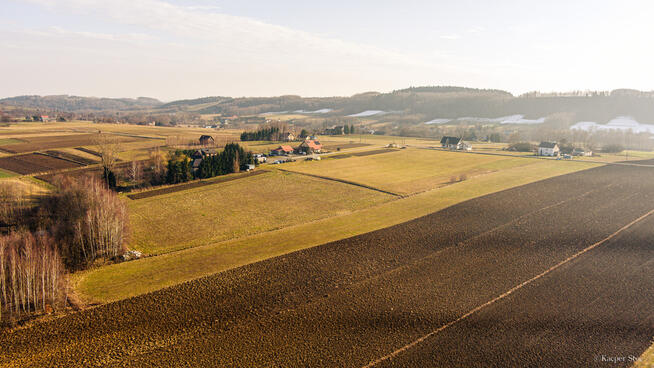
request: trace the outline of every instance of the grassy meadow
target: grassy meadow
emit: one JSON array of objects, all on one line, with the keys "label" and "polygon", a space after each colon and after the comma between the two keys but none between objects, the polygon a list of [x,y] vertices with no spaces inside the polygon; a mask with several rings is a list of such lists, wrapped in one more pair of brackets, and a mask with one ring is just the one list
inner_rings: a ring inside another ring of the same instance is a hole
[{"label": "grassy meadow", "polygon": [[409,148],[388,153],[342,159],[327,159],[319,161],[299,162],[285,164],[283,169],[304,173],[336,178],[362,184],[403,195],[412,194],[449,184],[455,177],[457,181],[463,176],[469,178],[490,173],[496,171],[531,164],[528,160],[517,158],[499,156],[462,154],[458,152],[441,151]]},{"label": "grassy meadow", "polygon": [[0,178],[7,178],[12,177],[18,175],[6,170],[0,169]]},{"label": "grassy meadow", "polygon": [[133,238],[132,247],[148,254],[158,254],[242,237],[335,216],[347,215],[358,209],[376,205],[391,200],[392,196],[354,186],[289,173],[272,172],[261,175],[138,200],[128,200]]}]

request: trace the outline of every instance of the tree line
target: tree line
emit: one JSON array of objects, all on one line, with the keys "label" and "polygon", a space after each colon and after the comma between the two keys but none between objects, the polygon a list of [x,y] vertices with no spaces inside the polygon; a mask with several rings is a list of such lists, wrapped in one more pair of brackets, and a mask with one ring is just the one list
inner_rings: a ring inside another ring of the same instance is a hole
[{"label": "tree line", "polygon": [[3,221],[6,225],[0,235],[0,324],[11,323],[31,315],[55,311],[65,304],[66,299],[64,274],[71,271],[85,269],[98,260],[107,261],[115,259],[124,252],[129,233],[126,205],[102,181],[92,178],[73,179],[61,177],[55,184],[55,189],[41,198],[26,200],[18,188],[9,188],[16,183],[1,183],[0,188],[2,203],[14,203],[2,212]]},{"label": "tree line", "polygon": [[199,178],[208,178],[216,176],[239,172],[246,169],[246,166],[250,164],[255,164],[254,158],[251,152],[246,152],[238,143],[232,143],[226,145],[223,151],[213,156],[205,157],[200,164],[196,175]]},{"label": "tree line", "polygon": [[193,165],[191,157],[196,151],[192,150],[178,150],[173,153],[169,159],[167,165],[166,184],[175,184],[184,182],[195,179],[204,179],[227,174],[240,172],[247,169],[247,165],[256,163],[252,152],[246,151],[238,143],[230,143],[224,146],[224,150],[214,155],[205,155],[195,172],[193,169]]},{"label": "tree line", "polygon": [[242,133],[240,137],[241,141],[276,141],[281,140],[282,136],[281,128],[277,127],[262,127],[255,131],[249,132],[246,131]]}]

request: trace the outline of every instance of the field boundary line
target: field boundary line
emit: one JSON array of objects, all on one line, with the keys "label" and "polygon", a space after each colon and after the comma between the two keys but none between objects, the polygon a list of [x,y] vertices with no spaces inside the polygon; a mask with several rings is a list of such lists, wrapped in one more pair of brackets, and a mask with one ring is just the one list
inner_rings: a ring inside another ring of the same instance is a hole
[{"label": "field boundary line", "polygon": [[363,184],[341,179],[318,175],[283,169],[277,167],[277,170],[287,173],[297,174],[321,179],[328,180],[350,185],[356,186],[375,191],[394,196],[401,198],[408,197],[408,195],[404,195],[388,191],[370,186]]},{"label": "field boundary line", "polygon": [[271,171],[263,169],[253,171],[245,172],[231,176],[227,176],[230,174],[216,176],[216,177],[205,179],[199,179],[187,182],[167,186],[163,187],[136,192],[137,193],[126,194],[127,197],[132,200],[139,200],[173,193],[202,187],[211,185],[224,183],[240,179],[242,179],[267,173]]},{"label": "field boundary line", "polygon": [[637,223],[654,213],[654,208],[643,215],[632,221],[605,238],[585,248],[537,275],[523,282],[485,303],[474,308],[456,319],[449,322],[390,353],[366,364],[363,368],[371,368],[387,360],[391,359],[423,342],[429,338],[450,327],[466,319],[474,314],[521,289],[522,288],[538,280],[582,255],[594,249],[617,236]]}]

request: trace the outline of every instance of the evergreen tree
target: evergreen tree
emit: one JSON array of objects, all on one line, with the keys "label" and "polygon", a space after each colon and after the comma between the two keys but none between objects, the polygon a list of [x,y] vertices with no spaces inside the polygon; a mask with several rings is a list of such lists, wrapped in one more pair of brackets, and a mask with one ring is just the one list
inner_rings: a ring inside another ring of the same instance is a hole
[{"label": "evergreen tree", "polygon": [[115,175],[113,171],[112,171],[106,167],[105,166],[103,173],[103,180],[110,189],[112,189],[116,188],[117,184],[117,180]]}]

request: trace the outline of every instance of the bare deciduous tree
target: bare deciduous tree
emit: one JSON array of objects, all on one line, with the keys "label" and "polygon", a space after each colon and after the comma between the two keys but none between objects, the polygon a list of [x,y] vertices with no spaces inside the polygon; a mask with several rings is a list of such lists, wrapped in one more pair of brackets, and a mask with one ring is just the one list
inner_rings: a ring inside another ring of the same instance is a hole
[{"label": "bare deciduous tree", "polygon": [[64,298],[63,287],[63,267],[54,242],[52,238],[46,235],[34,235],[28,232],[18,232],[0,237],[0,320],[13,318],[57,309],[61,305]]},{"label": "bare deciduous tree", "polygon": [[128,173],[130,181],[135,182],[139,182],[142,180],[143,176],[143,167],[142,163],[135,160],[133,160],[128,170]]},{"label": "bare deciduous tree", "polygon": [[118,154],[121,150],[121,146],[119,141],[116,136],[110,134],[104,133],[98,133],[94,138],[93,142],[101,156],[102,167],[112,172],[118,159]]},{"label": "bare deciduous tree", "polygon": [[77,181],[64,178],[52,195],[43,201],[42,208],[53,222],[51,226],[61,249],[61,253],[68,268],[73,269],[83,268],[100,258],[107,260],[122,254],[128,235],[128,227],[127,208],[120,198],[99,181],[91,178],[87,178]]}]

